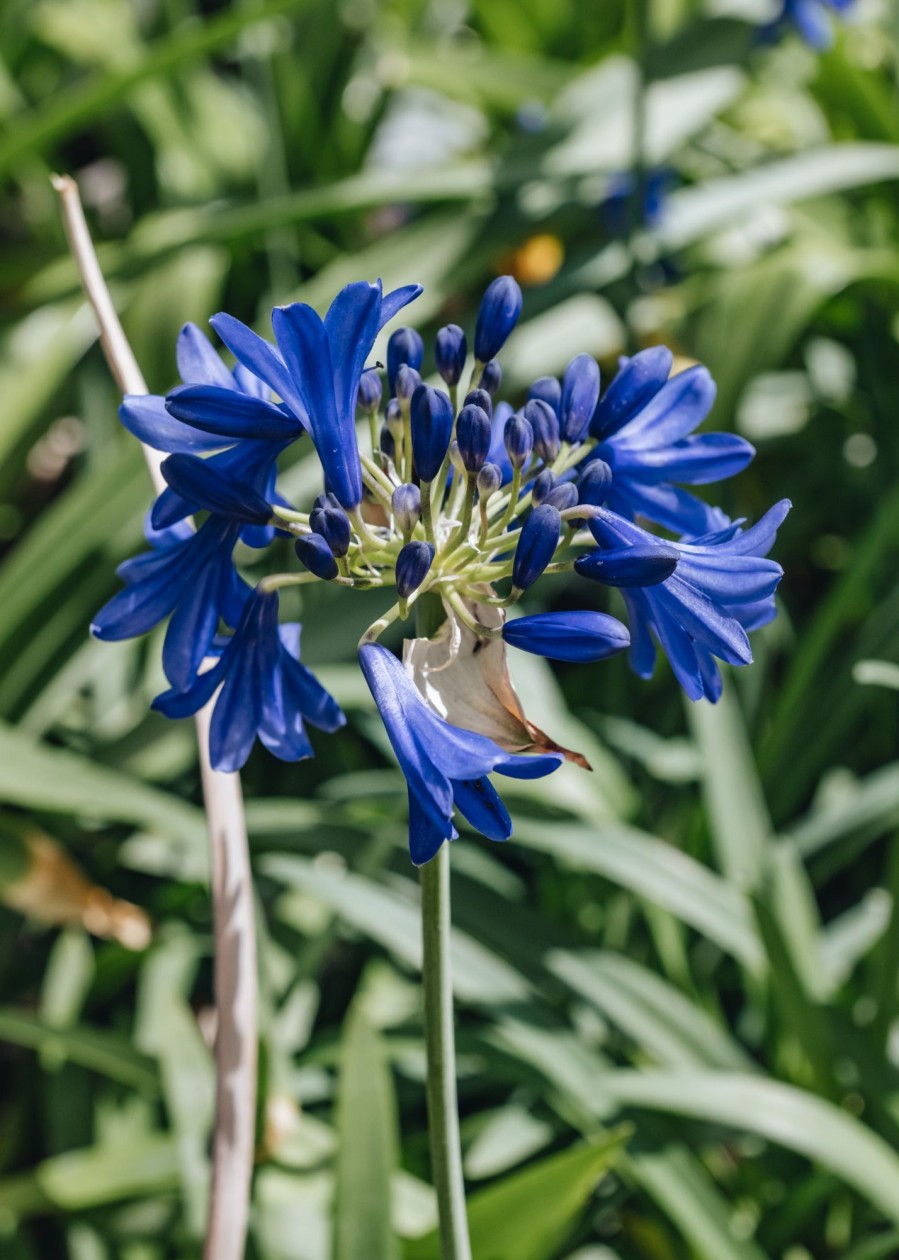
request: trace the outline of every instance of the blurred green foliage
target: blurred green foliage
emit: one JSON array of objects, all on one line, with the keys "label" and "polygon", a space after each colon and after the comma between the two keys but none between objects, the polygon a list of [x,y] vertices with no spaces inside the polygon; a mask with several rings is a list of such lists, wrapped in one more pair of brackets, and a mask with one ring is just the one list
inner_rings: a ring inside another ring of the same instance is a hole
[{"label": "blurred green foliage", "polygon": [[[7,0],[0,11],[2,414],[0,421],[0,885],[0,1253],[11,1260],[169,1260],[200,1255],[212,1103],[210,917],[193,731],[147,712],[160,683],[159,641],[108,646],[87,639],[91,613],[115,590],[114,564],[138,548],[150,491],[137,449],[116,423],[116,399],[66,252],[48,173],[77,175],[117,303],[152,389],[173,383],[176,330],[221,308],[262,327],[272,301],[323,302],[349,278],[425,283],[417,320],[467,322],[489,276],[511,266],[525,285],[524,319],[504,358],[509,392],[587,349],[611,372],[618,354],[661,340],[709,365],[720,386],[714,423],[746,434],[760,451],[754,467],[723,491],[727,510],[753,518],[782,495],[796,504],[777,550],[786,570],[781,619],[757,638],[757,665],[732,679],[719,708],[685,708],[666,667],[646,686],[619,661],[553,673],[535,657],[514,663],[531,716],[594,764],[511,789],[517,836],[502,848],[464,838],[453,848],[460,1087],[472,1227],[478,1260],[874,1260],[899,1254],[899,846],[896,668],[899,645],[899,319],[899,23],[894,5],[867,0],[820,57],[791,37],[765,45],[752,22],[692,0],[652,0],[645,25],[623,0],[234,0]],[[416,884],[405,849],[402,783],[351,660],[374,605],[323,590],[303,595],[304,652],[350,712],[350,727],[298,767],[253,754],[245,778],[260,914],[263,1073],[250,1255],[256,1260],[426,1260],[437,1255],[426,1149]],[[670,169],[674,186],[659,224],[615,237],[601,207],[613,175],[637,167]],[[298,495],[315,486],[316,467],[301,457],[285,478]],[[558,604],[584,603],[585,591],[559,579]],[[106,889],[106,919],[87,913]]]}]

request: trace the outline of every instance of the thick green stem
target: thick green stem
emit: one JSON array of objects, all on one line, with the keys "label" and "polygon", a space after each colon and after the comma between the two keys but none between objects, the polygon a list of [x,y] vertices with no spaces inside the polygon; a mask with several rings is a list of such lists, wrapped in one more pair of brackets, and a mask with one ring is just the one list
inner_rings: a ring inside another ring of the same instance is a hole
[{"label": "thick green stem", "polygon": [[[471,1260],[462,1167],[457,1098],[450,946],[451,923],[449,870],[450,850],[445,842],[436,856],[420,869],[423,955],[422,969],[427,1066],[427,1096],[432,1174],[437,1198],[442,1260]],[[430,637],[443,621],[443,608],[437,595],[424,595],[416,610],[416,627],[419,636]]]},{"label": "thick green stem", "polygon": [[456,1082],[452,985],[450,967],[450,921],[449,846],[446,842],[435,857],[421,869],[424,1007],[427,1059],[427,1095],[432,1173],[437,1198],[442,1260],[471,1260],[466,1213],[461,1157]]}]

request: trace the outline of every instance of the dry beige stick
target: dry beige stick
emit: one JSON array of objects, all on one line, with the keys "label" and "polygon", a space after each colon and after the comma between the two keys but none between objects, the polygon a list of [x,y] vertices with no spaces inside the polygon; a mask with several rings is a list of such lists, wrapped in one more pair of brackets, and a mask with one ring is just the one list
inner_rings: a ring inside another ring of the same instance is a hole
[{"label": "dry beige stick", "polygon": [[[216,1012],[216,1097],[210,1197],[204,1260],[242,1260],[245,1250],[254,1148],[257,1078],[257,970],[253,894],[240,777],[214,771],[209,762],[210,704],[196,716],[196,722],[211,855],[211,889],[214,925]],[[92,244],[75,182],[68,176],[53,176],[53,186],[60,196],[66,232],[87,296],[95,312],[108,365],[122,393],[147,394],[147,387],[115,310]],[[163,455],[143,445],[143,449],[157,494],[166,485],[159,470]]]}]

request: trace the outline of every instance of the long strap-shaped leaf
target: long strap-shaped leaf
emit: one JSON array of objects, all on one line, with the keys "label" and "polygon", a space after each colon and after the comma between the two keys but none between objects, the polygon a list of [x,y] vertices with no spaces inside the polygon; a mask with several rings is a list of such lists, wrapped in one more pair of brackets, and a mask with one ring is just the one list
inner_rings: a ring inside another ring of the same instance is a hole
[{"label": "long strap-shaped leaf", "polygon": [[[214,930],[217,1027],[215,1054],[217,1078],[210,1198],[204,1260],[242,1260],[245,1248],[254,1147],[257,1078],[257,971],[252,883],[240,775],[216,772],[209,763],[209,705],[195,717],[211,853],[211,888]],[[114,308],[90,238],[76,184],[70,177],[54,177],[53,184],[60,196],[67,236],[88,298],[94,309],[107,362],[122,393],[147,394],[147,387]],[[143,446],[156,493],[166,487],[159,468],[163,455]]]}]

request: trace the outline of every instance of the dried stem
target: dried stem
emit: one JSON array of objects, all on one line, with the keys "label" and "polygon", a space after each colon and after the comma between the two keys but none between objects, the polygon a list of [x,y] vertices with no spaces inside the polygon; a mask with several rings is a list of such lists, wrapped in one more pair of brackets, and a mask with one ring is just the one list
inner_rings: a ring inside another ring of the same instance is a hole
[{"label": "dried stem", "polygon": [[[242,1260],[245,1250],[254,1150],[257,1080],[257,972],[253,893],[240,776],[213,771],[208,759],[210,704],[196,716],[204,798],[210,842],[217,1020],[215,1125],[213,1134],[211,1187],[204,1260]],[[69,176],[53,176],[53,186],[60,196],[66,233],[87,296],[95,312],[108,365],[123,394],[146,394],[147,386],[120,324],[94,250],[75,183]],[[163,454],[142,446],[156,492],[166,486],[160,471]]]}]

